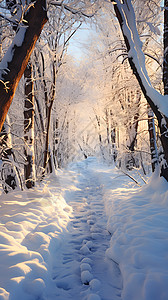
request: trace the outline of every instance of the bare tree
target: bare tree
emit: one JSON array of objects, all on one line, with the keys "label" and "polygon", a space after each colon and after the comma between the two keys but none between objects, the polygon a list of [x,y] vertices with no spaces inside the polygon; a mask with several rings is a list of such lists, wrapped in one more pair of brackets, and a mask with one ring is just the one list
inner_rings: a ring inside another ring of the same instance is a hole
[{"label": "bare tree", "polygon": [[164,156],[162,161],[161,170],[161,174],[168,182],[168,137],[167,133],[168,127],[168,116],[166,108],[163,103],[166,101],[165,96],[160,95],[151,85],[146,69],[145,64],[145,58],[141,47],[142,43],[141,42],[137,31],[134,11],[130,0],[125,0],[121,2],[117,0],[113,3],[117,19],[118,19],[128,53],[128,59],[131,67],[138,81],[142,91],[147,101],[155,114],[157,118],[158,124],[160,131],[160,137],[164,153]]}]

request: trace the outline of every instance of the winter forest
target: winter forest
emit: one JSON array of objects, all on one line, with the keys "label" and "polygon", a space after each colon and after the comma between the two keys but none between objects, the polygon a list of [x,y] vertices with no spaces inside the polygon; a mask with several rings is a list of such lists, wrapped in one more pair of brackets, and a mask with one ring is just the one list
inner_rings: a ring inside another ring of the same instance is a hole
[{"label": "winter forest", "polygon": [[0,0],[0,300],[168,300],[168,109],[168,0],[46,0]]}]

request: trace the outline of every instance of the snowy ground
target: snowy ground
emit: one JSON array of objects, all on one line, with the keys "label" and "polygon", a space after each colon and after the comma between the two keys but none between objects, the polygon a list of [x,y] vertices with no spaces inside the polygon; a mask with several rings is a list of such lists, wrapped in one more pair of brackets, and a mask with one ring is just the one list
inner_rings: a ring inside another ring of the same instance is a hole
[{"label": "snowy ground", "polygon": [[59,171],[57,177],[53,176],[40,187],[28,192],[15,192],[8,195],[1,194],[0,200],[0,300],[56,300],[120,300],[168,300],[168,184],[162,180],[153,178],[153,182],[141,188],[135,187],[134,182],[114,168],[110,168],[101,164],[95,158],[90,158],[85,161],[73,164],[65,171]]}]

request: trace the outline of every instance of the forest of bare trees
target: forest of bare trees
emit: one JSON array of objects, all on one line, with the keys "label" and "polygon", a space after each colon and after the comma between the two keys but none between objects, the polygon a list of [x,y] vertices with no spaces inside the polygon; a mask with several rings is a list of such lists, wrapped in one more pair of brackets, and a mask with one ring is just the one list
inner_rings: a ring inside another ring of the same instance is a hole
[{"label": "forest of bare trees", "polygon": [[[167,64],[168,38],[167,26],[168,22],[168,0],[166,0],[162,8],[162,1],[141,0],[89,1],[66,0],[56,1],[26,1],[8,0],[0,2],[0,78],[0,122],[1,136],[0,143],[1,151],[0,159],[1,183],[5,193],[17,188],[21,189],[34,187],[37,181],[41,181],[46,175],[66,166],[71,161],[92,156],[98,156],[106,162],[119,168],[124,172],[130,172],[135,168],[142,178],[151,172],[156,171],[168,181],[168,137],[167,133],[168,121],[168,68]],[[75,62],[75,53],[71,54],[68,50],[76,36],[80,37],[83,54],[81,59]],[[87,43],[82,40],[83,31],[89,31]]]}]

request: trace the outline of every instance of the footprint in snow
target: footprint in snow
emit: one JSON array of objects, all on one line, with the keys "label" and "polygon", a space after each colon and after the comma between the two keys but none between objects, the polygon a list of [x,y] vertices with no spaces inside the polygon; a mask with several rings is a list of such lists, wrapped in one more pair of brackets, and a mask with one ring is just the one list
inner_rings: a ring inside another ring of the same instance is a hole
[{"label": "footprint in snow", "polygon": [[91,274],[89,270],[85,270],[81,272],[81,280],[83,284],[88,285],[89,285],[90,281],[93,279],[93,275]]},{"label": "footprint in snow", "polygon": [[84,255],[90,254],[91,252],[89,248],[88,248],[86,244],[84,245],[80,248],[81,253]]},{"label": "footprint in snow", "polygon": [[100,296],[96,294],[90,294],[87,299],[88,300],[101,300]]},{"label": "footprint in snow", "polygon": [[81,272],[86,271],[87,271],[91,272],[92,268],[91,268],[90,264],[86,263],[81,263],[80,266]]}]

